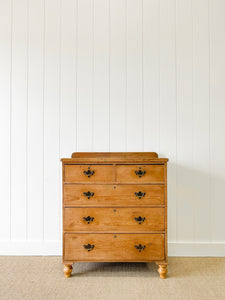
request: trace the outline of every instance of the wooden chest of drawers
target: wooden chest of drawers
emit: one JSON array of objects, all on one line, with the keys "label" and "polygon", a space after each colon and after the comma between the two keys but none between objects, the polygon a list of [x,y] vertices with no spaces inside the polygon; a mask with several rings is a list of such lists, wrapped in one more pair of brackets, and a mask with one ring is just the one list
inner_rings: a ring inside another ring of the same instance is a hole
[{"label": "wooden chest of drawers", "polygon": [[72,270],[72,263],[77,262],[121,262],[156,262],[159,266],[160,278],[166,278],[167,270],[167,159],[158,157],[157,153],[149,152],[142,153],[73,153],[71,159],[61,159],[63,167],[63,260],[65,277],[70,277]]}]

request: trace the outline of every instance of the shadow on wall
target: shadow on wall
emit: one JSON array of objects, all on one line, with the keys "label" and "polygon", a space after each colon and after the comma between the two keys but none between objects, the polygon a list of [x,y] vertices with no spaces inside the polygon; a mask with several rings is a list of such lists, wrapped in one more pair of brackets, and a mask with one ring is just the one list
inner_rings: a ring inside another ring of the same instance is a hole
[{"label": "shadow on wall", "polygon": [[194,242],[209,242],[214,239],[218,241],[224,241],[225,233],[225,220],[224,215],[225,203],[224,199],[225,191],[225,171],[223,176],[211,174],[209,168],[207,170],[207,164],[197,164],[190,168],[183,165],[175,164],[169,161],[168,166],[168,241],[174,241],[185,242],[189,241]]}]

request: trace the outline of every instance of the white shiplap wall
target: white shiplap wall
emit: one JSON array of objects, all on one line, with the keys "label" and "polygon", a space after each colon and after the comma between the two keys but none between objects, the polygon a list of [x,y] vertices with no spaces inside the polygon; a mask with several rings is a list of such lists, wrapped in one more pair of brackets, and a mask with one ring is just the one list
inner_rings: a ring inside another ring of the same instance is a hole
[{"label": "white shiplap wall", "polygon": [[51,0],[0,0],[0,151],[1,159],[0,186],[1,195],[0,212],[0,254],[61,254],[61,174],[60,157],[69,157],[73,151],[157,151],[161,157],[170,157],[168,169],[168,202],[169,255],[206,255],[225,256],[225,140],[224,136],[225,124],[225,1],[220,0]]}]

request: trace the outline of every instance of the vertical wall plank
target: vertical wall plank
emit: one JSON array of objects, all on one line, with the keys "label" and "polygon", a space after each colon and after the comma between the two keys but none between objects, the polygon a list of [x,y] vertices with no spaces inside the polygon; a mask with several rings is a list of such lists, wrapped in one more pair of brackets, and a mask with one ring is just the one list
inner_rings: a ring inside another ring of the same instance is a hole
[{"label": "vertical wall plank", "polygon": [[160,6],[159,8],[160,1],[156,0],[143,0],[143,68],[143,88],[144,128],[144,151],[152,151],[159,152],[159,64],[160,60],[159,41],[159,30]]},{"label": "vertical wall plank", "polygon": [[0,239],[5,240],[10,239],[10,199],[11,195],[10,172],[10,159],[11,145],[10,141],[11,123],[11,29],[11,20],[12,2],[8,0],[3,0],[5,1],[1,1],[0,18],[0,87],[0,140],[2,141],[2,145],[0,148],[0,155],[2,159],[1,163],[0,182],[1,197],[4,199],[1,203],[0,216]]},{"label": "vertical wall plank", "polygon": [[44,4],[42,0],[29,0],[29,11],[28,58],[28,125],[27,129],[28,131],[27,176],[28,205],[27,210],[27,227],[28,239],[35,240],[41,240],[43,237],[43,160],[43,62],[44,54],[43,56],[44,20]]},{"label": "vertical wall plank", "polygon": [[61,109],[61,134],[60,139],[61,145],[61,149],[60,153],[61,157],[70,157],[72,152],[76,151],[76,110],[76,105],[77,101],[76,96],[76,83],[77,79],[76,75],[77,61],[77,0],[67,0],[62,2],[62,14],[61,35],[62,39],[61,44]]},{"label": "vertical wall plank", "polygon": [[208,12],[208,5],[205,5],[205,0],[195,0],[193,3],[193,189],[194,193],[193,196],[195,208],[195,241],[210,241],[210,197],[209,164],[209,136],[209,58],[209,35]]},{"label": "vertical wall plank", "polygon": [[142,151],[144,143],[143,138],[143,108],[142,85],[142,1],[136,0],[131,0],[127,2],[127,147],[128,151]]},{"label": "vertical wall plank", "polygon": [[168,220],[169,242],[224,242],[225,230],[224,212],[225,176],[225,144],[223,140],[224,117],[225,71],[225,4],[223,0],[163,0],[6,0],[1,0],[0,5],[0,136],[3,145],[0,149],[2,159],[0,181],[2,204],[0,211],[0,240],[22,240],[26,245],[26,240],[61,240],[61,178],[60,157],[69,157],[73,151],[157,151],[161,157],[169,157],[168,172]]},{"label": "vertical wall plank", "polygon": [[109,0],[94,0],[93,33],[93,133],[93,151],[109,151],[109,19]]},{"label": "vertical wall plank", "polygon": [[78,45],[77,78],[77,143],[78,151],[93,151],[93,138],[92,134],[93,118],[92,112],[93,106],[93,27],[93,0],[78,0],[78,41],[79,41]]},{"label": "vertical wall plank", "polygon": [[127,88],[126,83],[126,77],[127,73],[126,66],[126,52],[127,48],[126,33],[126,25],[127,19],[126,4],[127,0],[114,0],[110,2],[110,26],[109,30],[110,38],[110,151],[126,151],[126,100],[127,102],[126,95]]},{"label": "vertical wall plank", "polygon": [[59,194],[59,168],[60,164],[59,149],[60,142],[59,137],[59,115],[60,93],[60,87],[59,83],[60,75],[60,15],[61,9],[60,4],[60,0],[45,0],[45,52],[44,97],[44,240],[59,240],[59,203],[60,199]]},{"label": "vertical wall plank", "polygon": [[27,177],[27,32],[28,28],[27,20],[28,22],[27,13],[27,0],[20,1],[13,1],[13,16],[12,39],[12,129],[11,133],[12,135],[11,170],[12,190],[11,213],[11,239],[22,240],[26,239],[26,235],[27,215],[26,211],[27,193],[27,183],[26,185]]},{"label": "vertical wall plank", "polygon": [[160,139],[159,144],[160,146],[159,153],[161,157],[169,157],[168,172],[168,236],[170,241],[176,241],[176,121],[177,117],[176,112],[176,71],[175,26],[176,25],[175,18],[175,1],[167,0],[160,3],[160,35],[159,33],[160,41],[160,92],[159,90],[160,98],[160,116],[159,137]]},{"label": "vertical wall plank", "polygon": [[225,109],[225,103],[224,99],[225,91],[225,86],[224,82],[225,74],[225,36],[224,32],[225,24],[225,2],[221,0],[216,0],[214,1],[210,0],[210,6],[211,10],[210,19],[210,39],[211,49],[210,53],[211,77],[210,83],[211,95],[210,108],[211,106],[211,118],[210,122],[211,132],[211,158],[212,162],[211,175],[211,222],[212,230],[211,232],[213,241],[224,241],[225,231],[225,217],[224,219],[225,203],[224,199],[225,191],[225,154],[224,132],[225,124],[225,119],[224,115]]},{"label": "vertical wall plank", "polygon": [[194,210],[193,187],[193,105],[193,89],[192,85],[193,77],[193,52],[192,29],[192,8],[191,1],[182,0],[175,2],[177,3],[176,12],[177,16],[176,25],[176,34],[177,71],[177,238],[179,241],[188,240],[193,240],[194,236]]},{"label": "vertical wall plank", "polygon": [[[76,120],[77,110],[77,43],[77,0],[67,0],[61,2],[62,7],[61,10],[61,62],[60,93],[61,91],[60,100],[60,157],[70,157],[72,153],[76,151],[77,143],[76,145],[77,137],[77,124]],[[60,194],[59,213],[59,219],[60,237],[62,237],[61,231],[62,229],[62,190],[61,179],[62,181],[61,162],[60,164],[60,179],[59,190]]]}]

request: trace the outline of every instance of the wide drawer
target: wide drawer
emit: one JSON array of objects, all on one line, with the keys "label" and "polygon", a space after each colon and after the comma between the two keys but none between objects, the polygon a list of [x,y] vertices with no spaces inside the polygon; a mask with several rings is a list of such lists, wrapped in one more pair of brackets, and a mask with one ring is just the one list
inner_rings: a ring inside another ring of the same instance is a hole
[{"label": "wide drawer", "polygon": [[78,185],[64,184],[64,205],[79,206],[136,206],[159,205],[164,205],[164,186],[162,185],[101,185]]},{"label": "wide drawer", "polygon": [[117,165],[116,168],[116,178],[117,182],[136,183],[140,183],[138,184],[145,183],[163,183],[164,179],[164,165]]},{"label": "wide drawer", "polygon": [[106,208],[92,208],[64,208],[64,231],[95,231],[93,232],[102,231],[108,231],[127,232],[162,231],[165,229],[164,208]]},{"label": "wide drawer", "polygon": [[113,234],[64,234],[64,261],[125,261],[132,261],[141,262],[148,261],[163,260],[165,256],[164,247],[165,247],[164,234],[119,234],[115,233]]},{"label": "wide drawer", "polygon": [[64,170],[64,182],[70,183],[85,182],[109,182],[113,180],[113,166],[111,165],[89,165],[91,166],[85,165],[65,165]]}]

